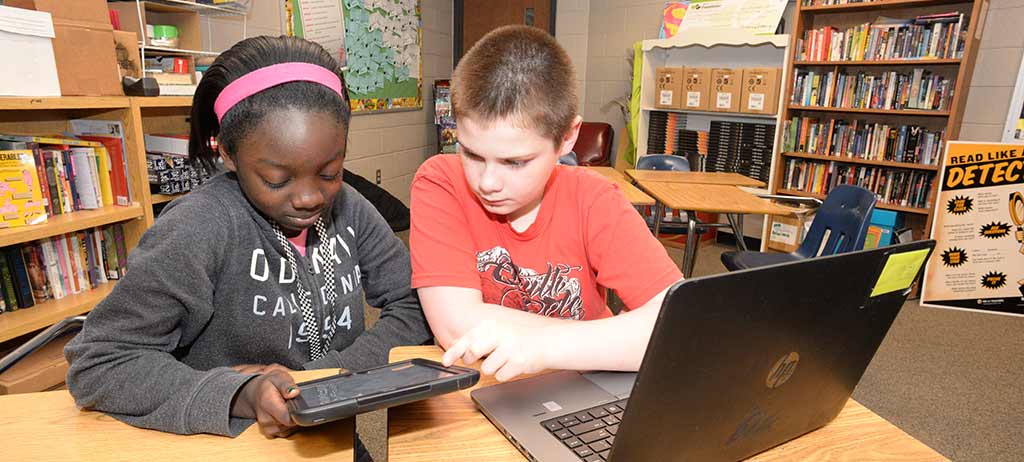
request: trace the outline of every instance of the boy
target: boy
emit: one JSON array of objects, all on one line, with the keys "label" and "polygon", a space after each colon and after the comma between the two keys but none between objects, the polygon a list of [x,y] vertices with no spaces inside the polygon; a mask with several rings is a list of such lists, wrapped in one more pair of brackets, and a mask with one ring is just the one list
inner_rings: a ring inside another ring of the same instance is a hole
[{"label": "boy", "polygon": [[[510,25],[488,33],[462,58],[453,76],[453,106],[460,143],[458,156],[437,156],[422,164],[412,184],[412,225],[410,239],[413,270],[412,285],[417,288],[424,311],[439,344],[447,350],[443,362],[473,362],[487,356],[480,370],[502,381],[546,369],[638,370],[666,289],[681,279],[681,273],[615,185],[585,169],[557,165],[557,159],[571,150],[580,128],[573,66],[554,38],[537,28]],[[603,297],[605,287],[615,290],[630,311],[613,317]]]}]

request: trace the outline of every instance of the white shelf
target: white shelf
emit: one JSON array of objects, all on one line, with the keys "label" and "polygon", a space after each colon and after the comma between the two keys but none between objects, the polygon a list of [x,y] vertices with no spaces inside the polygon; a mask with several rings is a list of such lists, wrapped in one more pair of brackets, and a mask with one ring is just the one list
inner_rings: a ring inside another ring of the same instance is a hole
[{"label": "white shelf", "polygon": [[204,4],[198,3],[194,0],[145,0],[147,4],[156,5],[183,11],[195,11],[202,15],[218,15],[241,16],[246,15],[247,11],[239,9],[221,6]]},{"label": "white shelf", "polygon": [[211,56],[215,57],[220,53],[195,50],[181,49],[165,47],[151,46],[147,46],[140,42],[139,43],[140,49],[144,48],[146,52],[161,53],[184,55],[203,56]]},{"label": "white shelf", "polygon": [[662,108],[650,107],[642,107],[641,111],[655,111],[672,112],[697,115],[720,118],[727,119],[761,119],[762,122],[766,121],[770,121],[774,122],[778,116],[777,114],[755,114],[749,113],[727,112],[700,111],[696,110]]},{"label": "white shelf", "polygon": [[[640,100],[641,111],[637,123],[637,156],[643,156],[647,153],[648,129],[651,111],[665,111],[687,114],[685,128],[692,130],[709,130],[711,121],[718,120],[737,122],[773,124],[780,128],[783,105],[781,88],[789,80],[786,62],[790,36],[784,34],[756,35],[744,30],[686,30],[669,39],[644,40],[641,45],[643,55]],[[756,67],[777,68],[781,70],[779,78],[780,92],[776,114],[770,115],[655,108],[655,92],[654,87],[656,71],[660,67],[747,68]],[[765,226],[755,218],[745,221],[746,234],[763,239]],[[776,128],[773,150],[777,149],[783,130]],[[773,153],[770,169],[773,175],[776,170],[774,164],[778,156]],[[760,227],[760,235],[754,234],[754,229]],[[773,179],[769,177],[769,185]]]},{"label": "white shelf", "polygon": [[786,48],[789,44],[790,36],[786,34],[756,35],[744,30],[708,29],[710,30],[687,30],[667,39],[649,39],[642,42],[642,51],[650,51],[656,48],[662,48],[667,49],[672,48],[701,47],[708,48],[722,46],[747,47],[754,47],[764,45],[769,45],[779,48]]}]

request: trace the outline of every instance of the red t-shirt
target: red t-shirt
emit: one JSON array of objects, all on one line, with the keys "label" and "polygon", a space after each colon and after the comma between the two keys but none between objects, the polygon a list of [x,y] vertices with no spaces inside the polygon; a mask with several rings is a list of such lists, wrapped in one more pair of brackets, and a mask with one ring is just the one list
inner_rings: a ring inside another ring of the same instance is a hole
[{"label": "red t-shirt", "polygon": [[682,277],[680,271],[617,186],[599,175],[584,168],[561,166],[556,167],[547,185],[535,222],[522,232],[515,231],[505,217],[489,214],[468,187],[458,155],[439,155],[429,159],[421,166],[412,183],[411,229],[410,240],[414,288],[438,286],[462,287],[481,290],[484,302],[554,317],[591,320],[612,316],[604,298],[603,288],[613,288],[630,310],[639,306]]}]

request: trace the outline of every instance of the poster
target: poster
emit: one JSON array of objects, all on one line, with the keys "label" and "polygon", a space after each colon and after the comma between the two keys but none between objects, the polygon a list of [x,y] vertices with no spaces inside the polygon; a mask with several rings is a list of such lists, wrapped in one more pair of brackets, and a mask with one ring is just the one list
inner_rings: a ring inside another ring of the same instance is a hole
[{"label": "poster", "polygon": [[345,68],[347,64],[344,19],[341,0],[290,0],[285,2],[285,9],[287,29],[287,35],[301,37],[321,45],[337,59],[340,67]]},{"label": "poster", "polygon": [[945,153],[931,234],[937,242],[935,251],[926,268],[922,297],[922,305],[975,310],[996,313],[1024,315],[1024,144],[949,142]]},{"label": "poster", "polygon": [[692,0],[679,26],[679,30],[704,29],[743,29],[755,34],[766,35],[775,34],[777,28],[787,4],[787,0]]},{"label": "poster", "polygon": [[354,114],[394,110],[422,108],[421,45],[422,41],[420,0],[288,0],[285,7],[290,34],[303,37],[333,47],[340,43],[339,56],[342,64],[352,110]]}]

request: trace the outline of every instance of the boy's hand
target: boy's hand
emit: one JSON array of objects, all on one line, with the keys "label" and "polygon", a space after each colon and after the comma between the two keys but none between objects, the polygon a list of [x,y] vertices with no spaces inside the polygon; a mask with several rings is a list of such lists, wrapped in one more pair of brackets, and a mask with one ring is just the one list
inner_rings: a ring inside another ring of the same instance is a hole
[{"label": "boy's hand", "polygon": [[268,438],[289,436],[294,430],[296,425],[292,420],[284,400],[299,396],[299,389],[291,376],[283,366],[273,365],[277,367],[259,375],[246,383],[236,396],[231,411],[232,416],[247,418],[253,418],[257,420],[261,433]]},{"label": "boy's hand", "polygon": [[524,326],[509,324],[499,325],[491,319],[480,323],[453,344],[443,356],[442,361],[445,366],[449,366],[459,359],[465,364],[471,364],[486,356],[480,367],[480,372],[487,375],[494,375],[498,381],[507,381],[519,375],[536,373],[548,368],[544,337],[546,329],[528,329]]}]

